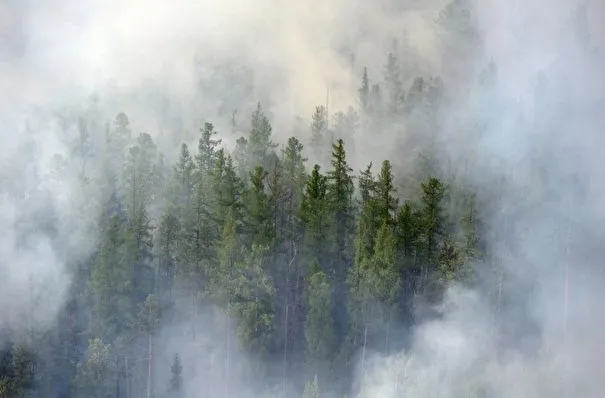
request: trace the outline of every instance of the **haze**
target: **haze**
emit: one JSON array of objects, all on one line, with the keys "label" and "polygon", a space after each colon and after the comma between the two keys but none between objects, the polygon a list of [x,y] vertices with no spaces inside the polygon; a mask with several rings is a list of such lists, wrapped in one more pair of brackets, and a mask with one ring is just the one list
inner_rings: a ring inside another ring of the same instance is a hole
[{"label": "haze", "polygon": [[[225,1],[161,0],[2,0],[0,10],[0,397],[241,397],[266,396],[447,397],[601,397],[605,384],[600,365],[604,271],[605,165],[602,154],[605,95],[604,3],[581,0],[391,0]],[[339,137],[343,139],[356,190],[349,207],[336,205],[333,166]],[[379,210],[385,159],[390,161],[398,203],[383,214]],[[293,135],[304,145],[304,179],[282,151]],[[431,230],[431,177],[445,188],[438,225]],[[314,163],[327,178],[327,197],[311,201]],[[36,354],[37,373],[20,377],[18,348]],[[197,145],[209,122],[223,141],[206,154]],[[191,151],[194,183],[184,183],[182,143]],[[224,197],[231,170],[243,192],[227,206]],[[372,200],[364,199],[362,170],[373,161]],[[182,364],[181,385],[173,387],[175,353]],[[194,232],[207,250],[188,250]],[[267,142],[262,136],[264,115],[272,128]],[[222,275],[232,268],[243,270],[230,281]],[[366,98],[361,84],[365,67],[369,77]],[[407,202],[414,221],[407,225],[403,216]],[[398,72],[389,74],[388,55],[392,55]],[[363,290],[359,281],[379,281]]]}]

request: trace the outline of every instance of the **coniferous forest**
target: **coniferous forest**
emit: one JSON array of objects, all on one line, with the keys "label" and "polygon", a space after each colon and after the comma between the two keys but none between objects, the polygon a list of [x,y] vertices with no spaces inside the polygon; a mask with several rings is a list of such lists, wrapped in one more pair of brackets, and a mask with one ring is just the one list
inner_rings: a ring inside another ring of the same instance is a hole
[{"label": "coniferous forest", "polygon": [[[462,336],[491,335],[490,351],[512,346],[525,354],[538,356],[535,341],[547,324],[518,309],[537,298],[539,266],[521,276],[520,268],[530,263],[547,264],[549,278],[562,274],[562,263],[575,243],[587,253],[598,253],[598,238],[585,231],[591,217],[579,210],[575,223],[548,213],[565,201],[583,207],[580,190],[590,191],[552,148],[539,147],[550,139],[534,140],[525,150],[534,153],[522,178],[506,165],[488,177],[481,173],[501,160],[475,154],[488,131],[511,130],[513,137],[564,130],[580,117],[572,99],[555,101],[557,79],[537,75],[533,114],[518,115],[518,103],[496,93],[502,82],[495,62],[487,60],[467,79],[416,73],[395,45],[381,62],[382,69],[371,71],[357,58],[354,69],[359,78],[355,107],[333,111],[327,104],[317,105],[288,133],[274,130],[269,107],[257,100],[239,120],[202,120],[193,131],[170,131],[170,141],[154,132],[140,132],[126,109],[108,117],[94,110],[94,101],[80,108],[57,111],[52,117],[68,152],[54,154],[43,171],[32,161],[44,147],[44,129],[28,123],[0,173],[4,225],[13,232],[1,235],[4,244],[37,256],[6,258],[21,274],[5,273],[8,297],[28,304],[14,308],[0,325],[0,397],[119,398],[268,397],[499,397],[478,370],[464,361],[482,364],[482,359],[418,354],[466,368],[410,380],[404,362],[376,362],[412,350],[418,343],[417,326],[440,321],[452,325],[448,314],[455,313],[454,289],[468,289],[481,297],[469,313],[490,313],[481,334],[471,316],[455,318]],[[445,6],[439,23],[453,35],[463,36],[468,49],[478,45],[460,0]],[[385,391],[368,393],[364,379],[377,380],[378,365],[392,372]],[[481,94],[463,98],[470,103],[462,121],[452,118],[453,109],[460,109],[460,85]],[[539,241],[547,261],[524,256],[523,242]],[[34,264],[41,258],[62,270],[50,276]],[[437,396],[436,385],[457,376],[458,384]],[[433,396],[410,389],[423,383],[433,384]],[[435,332],[455,345],[459,335]],[[57,191],[80,200],[50,199]],[[550,295],[552,307],[561,308],[560,296]],[[29,291],[11,291],[10,284],[32,287]],[[445,132],[464,130],[449,141]],[[504,116],[494,123],[495,108]],[[584,188],[562,194],[569,186]],[[584,264],[595,262],[585,253]]]}]

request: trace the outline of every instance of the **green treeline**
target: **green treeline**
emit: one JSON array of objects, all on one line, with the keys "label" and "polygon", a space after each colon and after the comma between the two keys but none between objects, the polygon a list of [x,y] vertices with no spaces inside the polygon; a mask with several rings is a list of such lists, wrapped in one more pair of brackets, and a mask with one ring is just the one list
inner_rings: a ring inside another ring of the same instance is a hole
[{"label": "green treeline", "polygon": [[[444,83],[439,79],[414,79],[406,94],[395,55],[389,54],[384,86],[371,85],[365,69],[359,91],[360,109],[336,114],[330,124],[325,107],[317,106],[306,134],[288,139],[282,146],[275,143],[271,124],[260,103],[250,117],[248,130],[230,151],[224,146],[212,122],[202,124],[194,147],[182,144],[177,161],[170,165],[148,133],[133,134],[126,114],[120,113],[97,141],[90,130],[95,121],[80,117],[72,157],[56,161],[77,172],[79,192],[96,192],[100,210],[95,225],[98,239],[92,256],[68,265],[73,282],[66,304],[52,330],[10,337],[14,347],[3,350],[0,360],[0,397],[186,397],[188,370],[181,351],[163,355],[163,331],[178,324],[182,331],[181,348],[199,344],[207,328],[215,331],[218,340],[211,342],[227,353],[220,359],[199,358],[226,384],[231,377],[231,353],[239,352],[254,364],[244,375],[237,373],[252,395],[271,384],[303,396],[320,396],[322,390],[348,394],[354,376],[370,352],[387,352],[403,349],[410,338],[406,331],[414,325],[417,302],[437,303],[449,281],[471,282],[473,266],[480,258],[478,226],[473,191],[438,172],[431,145],[424,143],[424,160],[398,180],[389,159],[354,171],[347,150],[347,137],[352,137],[360,120],[381,129],[398,124],[404,117],[425,136],[437,127]],[[210,308],[219,308],[228,320],[210,317]],[[324,167],[308,163],[307,154],[312,153]],[[207,396],[229,396],[228,387]],[[194,388],[216,381],[200,379]]]}]

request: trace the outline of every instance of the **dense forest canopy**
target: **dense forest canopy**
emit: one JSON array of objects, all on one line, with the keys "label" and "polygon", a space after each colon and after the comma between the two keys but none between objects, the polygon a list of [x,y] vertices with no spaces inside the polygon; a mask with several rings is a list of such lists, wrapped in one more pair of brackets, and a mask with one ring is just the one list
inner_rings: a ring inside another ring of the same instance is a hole
[{"label": "dense forest canopy", "polygon": [[[381,0],[377,3],[333,0],[300,5],[263,0],[255,7],[232,0],[211,7],[184,0],[143,2],[131,0],[120,5],[90,0],[81,3],[0,4],[0,75],[0,139],[0,398],[39,397],[75,398],[322,397],[468,397],[601,396],[605,386],[600,375],[602,314],[604,195],[602,157],[603,94],[601,37],[591,18],[598,6],[590,2],[562,0],[545,8],[541,1],[507,2]],[[54,4],[58,22],[46,16]]]}]

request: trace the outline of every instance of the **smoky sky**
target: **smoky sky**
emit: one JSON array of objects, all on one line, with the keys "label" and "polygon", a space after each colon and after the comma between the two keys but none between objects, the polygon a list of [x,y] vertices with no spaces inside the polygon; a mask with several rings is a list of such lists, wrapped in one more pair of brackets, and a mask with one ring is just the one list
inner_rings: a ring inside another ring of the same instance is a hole
[{"label": "smoky sky", "polygon": [[[259,99],[266,104],[279,139],[289,134],[296,116],[308,118],[315,105],[328,103],[332,112],[356,105],[362,67],[368,66],[371,76],[380,76],[394,37],[404,48],[412,73],[446,76],[446,86],[455,87],[439,137],[443,164],[466,170],[465,178],[479,187],[480,199],[491,199],[485,219],[489,250],[513,276],[509,284],[523,286],[523,296],[514,300],[515,287],[509,289],[510,322],[538,330],[531,346],[541,354],[528,360],[525,342],[514,340],[502,361],[497,343],[489,337],[491,310],[480,305],[481,293],[453,290],[448,297],[454,308],[442,322],[421,325],[416,329],[415,357],[405,353],[377,360],[364,387],[381,397],[393,396],[394,370],[416,357],[406,377],[419,389],[408,396],[438,389],[452,395],[457,390],[440,376],[458,366],[457,378],[473,373],[499,396],[539,396],[566,372],[556,360],[563,351],[562,320],[565,261],[576,270],[570,285],[569,319],[576,337],[570,361],[576,366],[570,381],[587,396],[597,396],[602,378],[594,364],[604,319],[596,315],[600,298],[603,226],[605,221],[603,142],[603,27],[604,6],[597,1],[561,0],[494,0],[467,2],[479,40],[473,48],[464,50],[446,36],[436,21],[447,1],[292,1],[94,0],[4,0],[0,5],[0,112],[2,149],[0,157],[4,181],[28,181],[2,205],[2,270],[15,287],[0,293],[0,303],[16,302],[15,310],[1,316],[0,323],[11,322],[32,296],[24,294],[32,285],[22,272],[24,263],[32,264],[41,276],[40,289],[50,286],[56,310],[66,289],[64,248],[78,248],[81,257],[96,237],[91,226],[98,210],[87,203],[70,169],[53,181],[53,155],[67,152],[64,128],[47,115],[61,108],[97,113],[109,121],[120,111],[126,111],[137,131],[147,130],[155,137],[183,128],[196,129],[200,121],[213,119],[224,131],[233,110],[250,110]],[[16,222],[35,213],[23,204],[24,192],[40,191],[41,210],[49,202],[62,221],[57,243],[48,232],[30,234],[27,246],[16,243],[24,228]],[[14,165],[27,140],[35,140],[38,150],[27,158],[39,177],[25,179],[26,169]],[[495,83],[488,88],[475,83],[476,75],[492,61],[497,67]],[[389,152],[390,137],[382,136],[386,145],[374,144],[377,157]],[[87,223],[76,220],[73,208],[83,209]],[[90,239],[72,241],[73,230]],[[369,133],[360,140],[380,141]],[[28,126],[37,133],[26,137]]]}]

